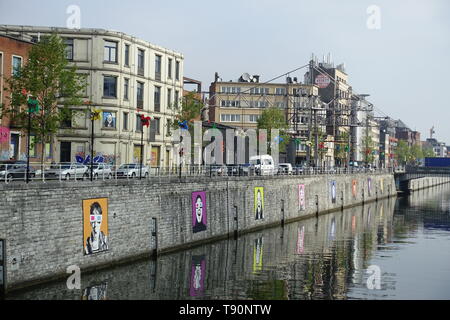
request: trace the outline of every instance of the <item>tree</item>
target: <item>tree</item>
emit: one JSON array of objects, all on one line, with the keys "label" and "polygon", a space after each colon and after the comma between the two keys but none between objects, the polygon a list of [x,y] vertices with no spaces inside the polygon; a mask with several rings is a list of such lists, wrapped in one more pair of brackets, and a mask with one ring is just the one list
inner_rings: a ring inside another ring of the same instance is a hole
[{"label": "tree", "polygon": [[24,127],[28,124],[29,111],[26,103],[31,96],[37,101],[38,106],[31,115],[31,132],[35,137],[35,143],[42,144],[41,165],[44,161],[45,144],[52,141],[63,121],[71,120],[75,115],[68,107],[81,105],[82,101],[80,93],[86,86],[85,78],[81,75],[77,74],[75,66],[69,66],[65,54],[65,46],[61,38],[54,34],[50,36],[41,37],[41,41],[31,48],[28,61],[16,74],[7,79],[7,89],[10,93],[9,104],[1,105],[0,118],[5,116],[19,126]]},{"label": "tree", "polygon": [[[175,116],[174,120],[169,120],[169,129],[173,129],[175,130],[179,128],[179,124],[178,122],[182,123],[183,121],[190,122],[196,119],[200,118],[203,105],[202,101],[198,98],[197,93],[193,92],[189,92],[186,96],[183,97],[181,105],[179,108],[178,112]],[[171,131],[169,130],[167,134],[169,136],[171,136]]]},{"label": "tree", "polygon": [[424,159],[426,157],[436,157],[436,156],[432,148],[428,147],[424,147],[422,150]]},{"label": "tree", "polygon": [[410,151],[409,153],[410,157],[409,162],[413,164],[417,164],[418,160],[424,157],[423,155],[423,151],[421,146],[417,144],[414,144],[414,145],[410,147]]},{"label": "tree", "polygon": [[398,163],[404,165],[409,161],[410,155],[410,150],[408,145],[406,141],[402,140],[399,140],[397,146],[395,150],[395,156],[397,160]]},{"label": "tree", "polygon": [[[280,109],[275,107],[271,107],[264,110],[261,115],[257,122],[257,126],[258,130],[262,129],[266,129],[268,134],[268,141],[272,142],[279,143],[279,152],[285,152],[287,146],[290,138],[286,131],[288,129],[288,125],[285,117],[285,113]],[[271,129],[279,129],[279,137],[271,137]],[[270,153],[271,148],[269,143],[268,153]]]}]

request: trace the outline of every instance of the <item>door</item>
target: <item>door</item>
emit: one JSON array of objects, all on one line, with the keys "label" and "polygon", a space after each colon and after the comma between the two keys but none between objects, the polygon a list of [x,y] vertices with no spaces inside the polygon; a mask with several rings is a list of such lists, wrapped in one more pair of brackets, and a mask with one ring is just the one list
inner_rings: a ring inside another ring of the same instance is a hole
[{"label": "door", "polygon": [[151,167],[159,167],[160,165],[160,147],[158,146],[152,146],[151,151]]},{"label": "door", "polygon": [[60,162],[71,162],[71,142],[63,141],[61,141],[60,154]]},{"label": "door", "polygon": [[17,160],[19,160],[19,149],[20,135],[17,133],[11,133],[10,152],[10,158]]}]

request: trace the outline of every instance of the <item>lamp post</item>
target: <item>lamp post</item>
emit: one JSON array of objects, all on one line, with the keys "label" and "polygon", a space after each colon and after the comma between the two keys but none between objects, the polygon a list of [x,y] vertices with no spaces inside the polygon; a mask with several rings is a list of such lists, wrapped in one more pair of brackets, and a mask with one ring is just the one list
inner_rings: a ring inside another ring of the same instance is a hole
[{"label": "lamp post", "polygon": [[[90,180],[93,181],[93,168],[94,150],[94,121],[100,119],[100,114],[101,110],[97,109],[91,107],[90,110],[91,130],[91,137],[90,164]],[[88,103],[90,104],[90,100]]]},{"label": "lamp post", "polygon": [[139,175],[139,179],[142,179],[142,170],[144,145],[143,144],[143,131],[144,126],[149,127],[151,118],[150,117],[146,117],[142,114],[140,114],[141,126],[142,124],[141,133],[141,141],[140,160]]}]

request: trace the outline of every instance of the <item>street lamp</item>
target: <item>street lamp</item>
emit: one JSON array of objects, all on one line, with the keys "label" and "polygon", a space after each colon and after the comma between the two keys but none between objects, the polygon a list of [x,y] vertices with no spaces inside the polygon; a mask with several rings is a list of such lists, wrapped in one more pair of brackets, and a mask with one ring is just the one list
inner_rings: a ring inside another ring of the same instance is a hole
[{"label": "street lamp", "polygon": [[91,147],[90,166],[90,180],[93,181],[93,168],[94,150],[94,121],[100,119],[100,114],[101,110],[99,109],[91,108],[90,112],[91,128]]},{"label": "street lamp", "polygon": [[150,117],[146,117],[142,114],[140,114],[141,126],[142,124],[141,133],[141,142],[140,159],[139,178],[140,179],[142,179],[142,171],[143,153],[143,146],[144,148],[143,141],[143,130],[144,126],[149,127],[151,118]]}]

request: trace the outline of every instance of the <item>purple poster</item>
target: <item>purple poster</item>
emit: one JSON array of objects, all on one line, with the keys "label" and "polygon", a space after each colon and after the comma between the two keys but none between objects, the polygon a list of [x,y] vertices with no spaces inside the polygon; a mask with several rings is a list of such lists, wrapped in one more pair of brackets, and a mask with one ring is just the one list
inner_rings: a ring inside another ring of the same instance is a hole
[{"label": "purple poster", "polygon": [[200,296],[203,294],[204,288],[204,280],[205,276],[206,266],[205,255],[199,256],[192,256],[191,274],[190,281],[190,291],[189,293],[191,297]]},{"label": "purple poster", "polygon": [[206,192],[202,191],[197,192],[192,192],[192,219],[193,233],[204,231],[207,229],[207,223],[206,200]]},{"label": "purple poster", "polygon": [[7,127],[0,127],[0,143],[9,142],[10,133],[10,129]]}]

